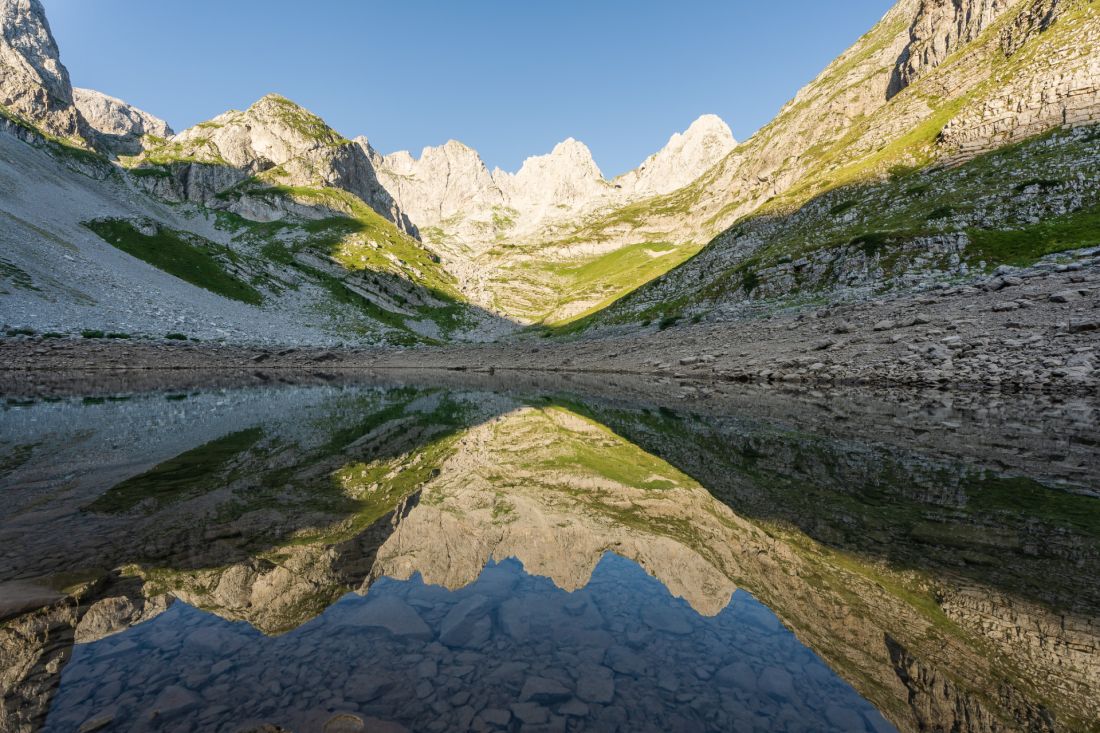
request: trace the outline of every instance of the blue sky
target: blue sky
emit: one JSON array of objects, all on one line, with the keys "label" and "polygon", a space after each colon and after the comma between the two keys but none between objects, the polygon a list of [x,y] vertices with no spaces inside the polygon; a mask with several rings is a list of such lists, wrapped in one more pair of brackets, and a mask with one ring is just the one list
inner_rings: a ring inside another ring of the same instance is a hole
[{"label": "blue sky", "polygon": [[751,0],[556,0],[398,0],[50,0],[42,0],[75,85],[99,89],[163,117],[179,130],[231,108],[243,108],[267,92],[278,92],[310,108],[347,137],[365,133],[382,152],[436,145],[454,137],[479,150],[488,165],[515,171],[527,156],[548,152],[556,142],[571,136],[587,143],[606,176],[630,170],[703,112],[719,114],[742,140],[771,119],[783,103],[883,15],[894,0]]}]

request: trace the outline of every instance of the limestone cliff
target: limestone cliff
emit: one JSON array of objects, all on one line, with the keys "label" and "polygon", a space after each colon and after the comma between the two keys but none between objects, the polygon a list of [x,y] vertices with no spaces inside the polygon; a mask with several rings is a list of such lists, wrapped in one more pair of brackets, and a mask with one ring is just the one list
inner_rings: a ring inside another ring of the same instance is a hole
[{"label": "limestone cliff", "polygon": [[146,176],[141,179],[157,195],[205,203],[250,179],[258,179],[265,185],[340,189],[355,195],[406,232],[412,231],[411,225],[379,182],[372,163],[364,150],[329,127],[318,117],[286,98],[271,93],[243,111],[230,111],[186,130],[150,148],[126,164],[139,169],[171,171],[169,176]]},{"label": "limestone cliff", "polygon": [[20,117],[50,135],[83,144],[84,126],[79,112],[74,104],[73,91],[67,70],[60,60],[59,49],[53,37],[40,0],[0,0],[0,107],[0,111]]},{"label": "limestone cliff", "polygon": [[99,145],[114,154],[131,155],[140,153],[144,148],[142,140],[146,135],[164,139],[175,134],[166,122],[121,100],[91,89],[73,88],[73,97],[77,108],[96,135]]}]

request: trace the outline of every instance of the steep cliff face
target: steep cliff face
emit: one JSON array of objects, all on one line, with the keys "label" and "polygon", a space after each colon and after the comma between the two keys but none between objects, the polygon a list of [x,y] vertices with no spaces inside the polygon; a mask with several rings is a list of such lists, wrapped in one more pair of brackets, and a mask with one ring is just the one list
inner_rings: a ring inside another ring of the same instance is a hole
[{"label": "steep cliff face", "polygon": [[60,60],[58,47],[52,35],[44,10],[39,0],[0,0],[0,110],[20,117],[50,135],[83,145],[84,126],[73,99],[73,91],[68,72]]},{"label": "steep cliff face", "polygon": [[405,151],[382,157],[370,148],[363,137],[356,140],[367,150],[376,164],[382,183],[422,232],[432,227],[453,226],[452,231],[464,240],[473,240],[488,227],[492,227],[492,215],[506,205],[505,197],[476,151],[456,141],[449,141],[442,146],[425,148],[420,158],[415,159]]},{"label": "steep cliff face", "polygon": [[1011,4],[1011,0],[922,0],[910,32],[910,41],[898,62],[887,95],[892,97],[924,74],[940,65],[949,56],[966,44],[974,40],[1000,16]]},{"label": "steep cliff face", "polygon": [[137,155],[144,149],[143,138],[147,135],[165,139],[175,134],[166,122],[121,100],[91,89],[73,88],[74,103],[87,123],[96,134],[96,140],[99,146],[116,155]]},{"label": "steep cliff face", "polygon": [[230,111],[160,142],[125,164],[141,169],[170,171],[170,175],[149,175],[141,178],[157,195],[209,204],[221,194],[249,179],[257,178],[266,184],[291,187],[337,188],[355,195],[407,233],[414,230],[379,182],[372,163],[365,151],[330,128],[320,118],[282,96],[272,94],[264,97],[244,111]]}]

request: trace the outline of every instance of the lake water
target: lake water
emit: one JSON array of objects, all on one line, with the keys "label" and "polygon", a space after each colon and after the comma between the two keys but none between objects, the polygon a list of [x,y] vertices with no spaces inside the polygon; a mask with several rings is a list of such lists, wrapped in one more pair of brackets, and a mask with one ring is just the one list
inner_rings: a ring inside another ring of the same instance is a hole
[{"label": "lake water", "polygon": [[1084,731],[1100,729],[1100,442],[1092,403],[1038,398],[705,391],[669,384],[663,389],[461,383],[435,384],[293,385],[7,400],[0,422],[0,681],[3,731],[918,731]]}]

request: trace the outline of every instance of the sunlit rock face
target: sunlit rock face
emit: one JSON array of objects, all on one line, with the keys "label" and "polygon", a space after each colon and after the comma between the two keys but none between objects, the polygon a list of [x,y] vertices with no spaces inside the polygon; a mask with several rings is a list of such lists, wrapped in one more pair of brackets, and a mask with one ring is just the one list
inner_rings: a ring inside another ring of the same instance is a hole
[{"label": "sunlit rock face", "polygon": [[174,134],[166,122],[121,100],[91,89],[73,88],[74,102],[87,123],[94,130],[101,145],[114,154],[129,155],[139,154],[144,148],[143,139],[147,134],[158,138],[166,138]]},{"label": "sunlit rock face", "polygon": [[1,0],[0,9],[0,105],[51,135],[82,144],[85,127],[73,99],[73,91],[67,69],[61,62],[58,47],[51,32],[44,10],[39,0]]},{"label": "sunlit rock face", "polygon": [[424,487],[417,504],[379,551],[373,575],[407,578],[418,572],[426,582],[456,589],[475,581],[488,561],[518,558],[528,572],[550,578],[559,588],[570,591],[584,587],[605,552],[611,551],[635,561],[699,612],[711,616],[725,607],[736,585],[713,562],[714,553],[730,559],[738,547],[716,539],[736,540],[729,527],[740,521],[689,477],[631,445],[598,424],[561,408],[522,407],[466,432],[440,470],[440,475]]}]

